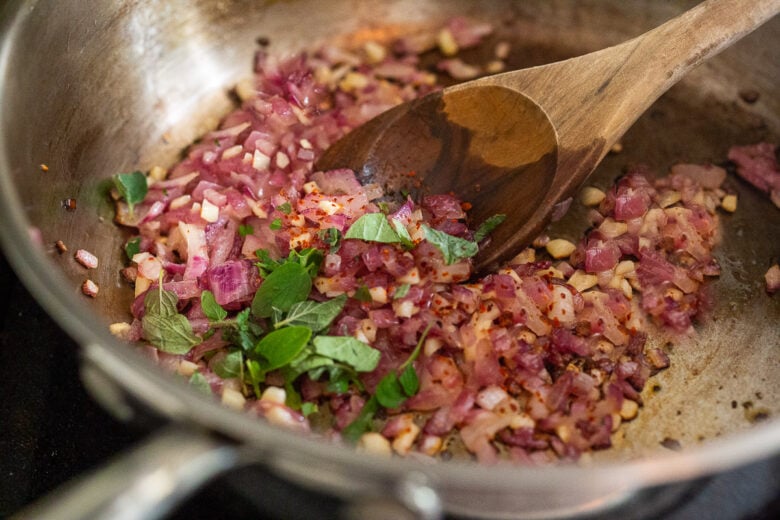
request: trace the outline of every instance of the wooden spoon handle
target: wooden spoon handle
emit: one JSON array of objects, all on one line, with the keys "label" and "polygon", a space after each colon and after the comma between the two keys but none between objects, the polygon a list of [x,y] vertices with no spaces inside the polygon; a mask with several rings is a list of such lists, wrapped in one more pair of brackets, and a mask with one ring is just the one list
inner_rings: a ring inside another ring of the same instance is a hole
[{"label": "wooden spoon handle", "polygon": [[708,0],[660,26],[638,37],[616,46],[565,61],[488,77],[477,81],[511,88],[523,93],[544,109],[558,134],[559,154],[559,172],[566,179],[557,179],[546,203],[555,203],[579,185],[611,147],[652,103],[694,67],[724,49],[780,12],[780,0]]}]

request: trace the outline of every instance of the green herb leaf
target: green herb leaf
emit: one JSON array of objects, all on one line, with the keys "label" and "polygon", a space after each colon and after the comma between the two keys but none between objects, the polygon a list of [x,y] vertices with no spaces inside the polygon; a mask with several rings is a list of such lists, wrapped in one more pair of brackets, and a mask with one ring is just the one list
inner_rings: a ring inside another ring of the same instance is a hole
[{"label": "green herb leaf", "polygon": [[173,354],[186,354],[195,346],[201,343],[202,339],[194,334],[190,322],[182,314],[165,315],[156,314],[147,312],[142,321],[142,327],[146,339],[161,351]]},{"label": "green herb leaf", "polygon": [[204,313],[210,321],[223,321],[228,315],[227,311],[218,304],[212,292],[208,290],[204,290],[201,294],[201,306]]},{"label": "green herb leaf", "polygon": [[189,380],[189,384],[194,387],[198,391],[209,396],[213,395],[211,387],[204,375],[199,372],[194,372]]},{"label": "green herb leaf", "polygon": [[295,388],[292,383],[292,381],[286,380],[284,384],[286,397],[285,400],[285,405],[295,410],[300,410],[302,405],[302,399],[300,394]]},{"label": "green herb leaf", "polygon": [[282,228],[282,222],[281,218],[275,218],[269,225],[269,229],[274,230],[278,230]]},{"label": "green herb leaf", "polygon": [[282,213],[286,215],[290,214],[292,210],[292,208],[289,202],[286,202],[276,207],[277,210]]},{"label": "green herb leaf", "polygon": [[346,364],[350,366],[359,372],[368,372],[375,369],[381,356],[381,352],[354,338],[346,336],[326,336],[320,335],[313,338],[314,352]]},{"label": "green herb leaf", "polygon": [[240,347],[247,352],[252,350],[263,333],[264,332],[260,326],[250,320],[250,309],[247,308],[237,314],[234,320],[234,326],[223,329],[223,339],[231,343]]},{"label": "green herb leaf", "polygon": [[284,376],[286,380],[293,381],[302,374],[308,372],[312,380],[317,380],[322,375],[321,368],[334,365],[334,361],[331,358],[315,354],[310,348],[306,348],[284,368]]},{"label": "green herb leaf", "polygon": [[141,237],[134,237],[126,242],[124,249],[128,259],[132,260],[133,256],[141,252],[140,251]]},{"label": "green herb leaf", "polygon": [[286,318],[275,323],[276,328],[283,326],[304,326],[309,328],[314,332],[318,332],[328,327],[331,323],[341,312],[346,302],[346,295],[341,295],[337,297],[322,303],[309,300],[297,303],[292,306],[287,314]]},{"label": "green herb leaf", "polygon": [[447,234],[426,225],[422,225],[427,240],[441,251],[444,257],[446,264],[449,265],[457,261],[474,256],[478,253],[478,247],[477,243]]},{"label": "green herb leaf", "polygon": [[339,250],[342,237],[342,233],[336,228],[326,228],[318,231],[318,235],[323,242],[329,246],[329,253],[335,253]]},{"label": "green herb leaf", "polygon": [[350,382],[353,378],[349,372],[338,366],[331,367],[328,367],[329,375],[329,381],[326,389],[330,392],[338,394],[342,394],[348,391]]},{"label": "green herb leaf", "polygon": [[400,384],[398,378],[394,372],[390,372],[380,380],[376,388],[375,394],[376,398],[381,405],[386,408],[397,408],[407,399]]},{"label": "green herb leaf", "polygon": [[313,414],[318,412],[318,404],[310,402],[302,402],[300,409],[302,414],[306,417]]},{"label": "green herb leaf", "polygon": [[396,288],[393,297],[395,299],[399,299],[405,297],[408,293],[410,289],[410,284],[402,284]]},{"label": "green herb leaf", "polygon": [[264,373],[259,364],[256,360],[250,359],[246,361],[246,376],[248,376],[249,381],[252,386],[256,396],[258,399],[261,397],[261,393],[259,385],[264,379]]},{"label": "green herb leaf", "polygon": [[131,215],[133,211],[135,204],[142,202],[146,196],[148,189],[146,176],[141,171],[135,171],[130,173],[123,173],[117,174],[112,177],[113,182],[119,194],[127,202]]},{"label": "green herb leaf", "polygon": [[419,391],[419,380],[415,370],[412,364],[409,364],[401,373],[398,379],[399,383],[407,397],[412,397]]},{"label": "green herb leaf", "polygon": [[351,225],[344,237],[346,239],[356,239],[384,243],[401,243],[401,239],[398,234],[388,222],[387,217],[381,213],[369,213],[362,216]]},{"label": "green herb leaf", "polygon": [[251,306],[252,312],[255,316],[267,318],[272,316],[274,308],[286,312],[296,303],[306,300],[311,290],[312,284],[311,276],[305,267],[298,263],[288,262],[277,268],[267,276],[255,294]]},{"label": "green herb leaf", "polygon": [[482,223],[474,233],[474,242],[479,243],[485,238],[499,225],[506,219],[506,214],[497,214],[490,217]]},{"label": "green herb leaf", "polygon": [[254,230],[252,226],[248,224],[241,224],[240,226],[239,224],[238,232],[241,237],[245,237],[254,233]]},{"label": "green herb leaf", "polygon": [[235,350],[218,360],[212,363],[212,369],[221,379],[228,379],[240,377],[242,373],[243,359],[243,353],[239,350]]},{"label": "green herb leaf", "polygon": [[369,303],[373,301],[370,291],[366,285],[360,285],[353,295],[354,298],[360,302]]},{"label": "green herb leaf", "polygon": [[317,274],[324,258],[323,252],[315,248],[307,248],[300,251],[291,250],[287,260],[289,262],[294,262],[299,264],[306,269],[310,277],[314,278]]},{"label": "green herb leaf", "polygon": [[408,249],[412,249],[415,245],[405,225],[400,220],[396,219],[390,219],[391,224],[398,236],[401,243],[404,247]]},{"label": "green herb leaf", "polygon": [[362,434],[371,430],[373,418],[380,405],[375,396],[372,396],[364,405],[356,419],[344,428],[341,432],[342,437],[353,443],[358,441]]},{"label": "green herb leaf", "polygon": [[159,284],[157,290],[148,290],[144,298],[144,304],[146,315],[152,314],[162,316],[172,316],[178,313],[177,309],[178,297],[174,292],[165,290]]},{"label": "green herb leaf", "polygon": [[312,334],[311,328],[303,327],[287,327],[271,332],[262,338],[253,351],[253,354],[262,356],[268,363],[261,366],[267,372],[284,366],[288,364],[300,354],[306,346],[311,338]]}]

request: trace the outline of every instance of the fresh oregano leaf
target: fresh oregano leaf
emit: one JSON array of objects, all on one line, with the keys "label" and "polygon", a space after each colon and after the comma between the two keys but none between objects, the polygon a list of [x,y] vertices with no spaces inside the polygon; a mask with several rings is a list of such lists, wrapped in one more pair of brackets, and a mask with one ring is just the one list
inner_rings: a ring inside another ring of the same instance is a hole
[{"label": "fresh oregano leaf", "polygon": [[261,393],[259,384],[264,380],[264,373],[260,366],[259,362],[255,360],[249,359],[245,363],[247,369],[245,374],[253,388],[255,395],[258,399],[261,397]]},{"label": "fresh oregano leaf", "polygon": [[388,222],[387,216],[381,213],[368,213],[357,219],[349,228],[344,236],[345,239],[358,239],[368,241],[384,243],[401,243],[401,239],[398,234]]},{"label": "fresh oregano leaf", "polygon": [[306,417],[313,414],[319,412],[317,403],[307,402],[309,401],[301,403],[300,410],[302,414]]},{"label": "fresh oregano leaf", "polygon": [[398,380],[402,388],[405,395],[409,397],[415,396],[419,389],[419,379],[412,364],[409,364],[401,373],[398,377]]},{"label": "fresh oregano leaf", "polygon": [[126,242],[124,249],[128,259],[132,260],[133,256],[141,252],[140,251],[141,237],[134,237]]},{"label": "fresh oregano leaf", "polygon": [[426,225],[422,225],[427,240],[441,251],[447,266],[457,261],[474,256],[478,253],[478,246],[476,242],[471,241],[456,237],[430,227]]},{"label": "fresh oregano leaf", "polygon": [[308,300],[294,304],[290,309],[285,319],[276,322],[274,326],[279,329],[282,326],[305,326],[309,328],[314,332],[318,332],[328,327],[331,323],[341,312],[346,302],[346,295],[341,295],[325,302],[317,302]]},{"label": "fresh oregano leaf", "polygon": [[357,290],[355,290],[353,297],[357,300],[364,303],[369,303],[373,301],[370,291],[366,285],[360,285]]},{"label": "fresh oregano leaf", "polygon": [[236,350],[229,353],[220,359],[211,364],[212,369],[221,379],[228,379],[240,377],[242,373],[243,359],[243,354],[240,350]]},{"label": "fresh oregano leaf", "polygon": [[278,230],[282,228],[282,220],[279,218],[275,218],[269,225],[269,229],[274,230]]},{"label": "fresh oregano leaf", "polygon": [[241,237],[245,237],[249,235],[252,235],[254,232],[253,226],[252,226],[248,224],[241,224],[240,226],[239,224],[238,232]]},{"label": "fresh oregano leaf", "polygon": [[204,394],[209,396],[213,395],[211,387],[204,375],[199,372],[194,372],[189,380],[189,384],[198,391]]},{"label": "fresh oregano leaf", "polygon": [[162,316],[171,316],[177,314],[177,310],[178,296],[173,292],[162,289],[162,285],[158,285],[158,289],[154,289],[148,290],[144,298],[144,303],[145,313]]},{"label": "fresh oregano leaf", "polygon": [[148,189],[146,176],[141,171],[135,171],[130,173],[123,173],[117,174],[112,177],[113,182],[120,196],[124,199],[128,206],[130,212],[132,215],[135,204],[142,202],[146,196]]},{"label": "fresh oregano leaf", "polygon": [[336,228],[326,228],[318,231],[318,235],[325,244],[329,246],[329,253],[335,253],[339,250],[342,237],[342,233]]},{"label": "fresh oregano leaf", "polygon": [[284,203],[276,207],[277,210],[286,215],[290,214],[292,210],[291,204],[288,202],[284,202]]},{"label": "fresh oregano leaf", "polygon": [[477,229],[474,234],[474,242],[480,242],[485,238],[499,225],[506,219],[506,214],[497,214],[490,217],[481,224]]},{"label": "fresh oregano leaf", "polygon": [[290,363],[305,348],[312,336],[312,331],[307,327],[286,327],[269,333],[260,340],[253,351],[253,354],[261,356],[266,362],[262,367],[266,372],[280,368]]},{"label": "fresh oregano leaf", "polygon": [[256,292],[251,305],[252,313],[258,317],[267,318],[272,316],[274,308],[284,312],[289,311],[294,304],[306,300],[311,290],[312,281],[307,269],[298,263],[287,262],[270,273]]},{"label": "fresh oregano leaf", "polygon": [[410,249],[414,247],[414,243],[405,225],[400,220],[396,219],[391,219],[390,221],[394,230],[397,234],[401,243],[405,248]]},{"label": "fresh oregano leaf", "polygon": [[187,318],[181,314],[167,315],[154,314],[148,312],[142,319],[142,326],[145,338],[160,350],[167,353],[182,355],[187,353],[195,346],[201,343],[202,339],[193,333],[191,325]]},{"label": "fresh oregano leaf", "polygon": [[342,437],[353,443],[358,441],[361,436],[372,429],[372,422],[375,414],[379,407],[379,404],[375,396],[371,396],[368,401],[367,400],[357,418],[344,428],[341,432]]},{"label": "fresh oregano leaf", "polygon": [[326,336],[320,335],[313,338],[314,352],[323,356],[325,356],[348,365],[358,372],[368,372],[375,369],[381,356],[380,351],[352,337],[344,336]]},{"label": "fresh oregano leaf", "polygon": [[396,288],[394,293],[393,296],[394,299],[397,299],[405,297],[408,293],[410,289],[410,284],[402,284]]},{"label": "fresh oregano leaf", "polygon": [[406,399],[401,385],[398,378],[394,372],[390,372],[381,379],[376,388],[375,393],[376,398],[381,405],[386,408],[396,408],[402,404]]},{"label": "fresh oregano leaf", "polygon": [[228,315],[227,311],[218,304],[212,292],[208,290],[204,290],[201,294],[201,306],[204,313],[210,321],[223,321]]}]

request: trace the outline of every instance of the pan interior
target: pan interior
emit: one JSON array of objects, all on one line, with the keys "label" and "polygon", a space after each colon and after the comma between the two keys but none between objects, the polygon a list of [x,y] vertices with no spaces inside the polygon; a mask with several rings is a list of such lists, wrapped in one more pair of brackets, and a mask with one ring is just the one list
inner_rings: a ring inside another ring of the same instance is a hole
[{"label": "pan interior", "polygon": [[[34,6],[6,46],[2,112],[3,198],[16,198],[4,211],[17,211],[41,236],[42,251],[27,243],[18,245],[31,276],[54,267],[66,286],[65,296],[47,305],[61,322],[79,321],[94,329],[127,318],[132,292],[120,278],[125,235],[114,225],[107,180],[113,173],[171,165],[187,145],[216,123],[232,106],[231,87],[250,72],[257,37],[269,38],[272,52],[288,53],[334,37],[348,43],[370,35],[387,38],[435,25],[458,13],[495,22],[500,38],[514,42],[511,67],[536,65],[596,50],[639,34],[694,3],[591,1],[584,2],[434,1],[362,2],[343,0],[330,3],[327,10],[312,1],[262,3],[246,0],[184,2],[175,0],[161,4],[153,1],[88,3]],[[780,407],[780,299],[763,292],[763,274],[780,253],[780,213],[763,196],[730,177],[727,187],[740,195],[737,214],[723,214],[723,243],[718,257],[724,272],[711,286],[713,306],[696,337],[671,345],[672,367],[648,382],[643,411],[618,435],[618,449],[597,454],[596,459],[629,459],[670,447],[686,448],[750,428],[759,421],[776,421]],[[701,67],[656,103],[625,135],[622,153],[608,156],[590,183],[603,188],[632,163],[645,163],[660,173],[676,161],[722,163],[730,145],[780,139],[780,103],[776,88],[780,62],[770,56],[780,40],[780,20],[775,20],[713,61]],[[88,302],[78,293],[85,273],[69,254],[59,255],[52,246],[56,240],[97,254],[101,266],[89,275],[101,288],[100,298]],[[575,204],[568,217],[551,232],[573,239],[584,211]],[[65,211],[62,200],[76,199],[77,211]],[[752,104],[739,95],[749,90],[760,94]]]}]

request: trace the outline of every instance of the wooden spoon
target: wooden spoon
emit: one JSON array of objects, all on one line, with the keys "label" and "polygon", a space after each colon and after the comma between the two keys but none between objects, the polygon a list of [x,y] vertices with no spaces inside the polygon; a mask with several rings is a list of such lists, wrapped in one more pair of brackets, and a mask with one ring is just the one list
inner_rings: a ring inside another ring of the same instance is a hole
[{"label": "wooden spoon", "polygon": [[610,148],[652,103],[693,68],[746,35],[780,11],[780,0],[709,0],[645,34],[617,46],[556,63],[490,76],[453,86],[389,110],[356,129],[334,144],[316,164],[317,169],[352,168],[363,183],[374,182],[384,185],[391,193],[406,189],[419,195],[420,180],[426,193],[451,193],[472,204],[471,219],[477,225],[494,214],[505,213],[509,218],[493,232],[491,241],[476,258],[476,268],[483,271],[510,257],[539,234],[548,222],[555,204],[570,198],[603,158]]}]

